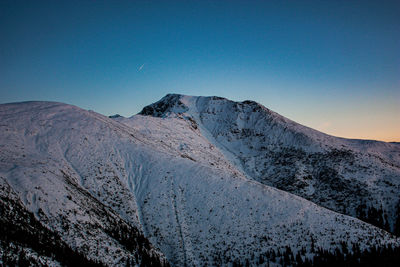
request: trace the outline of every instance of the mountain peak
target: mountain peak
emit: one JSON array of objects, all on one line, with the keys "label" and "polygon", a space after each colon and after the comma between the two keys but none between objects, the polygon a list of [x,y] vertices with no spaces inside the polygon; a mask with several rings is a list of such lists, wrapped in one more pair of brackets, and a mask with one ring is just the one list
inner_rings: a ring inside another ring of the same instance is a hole
[{"label": "mountain peak", "polygon": [[107,117],[114,119],[118,118],[122,118],[124,117],[119,114],[114,114],[116,115],[111,115]]},{"label": "mountain peak", "polygon": [[264,109],[270,111],[262,105],[254,101],[246,100],[242,102],[236,102],[223,97],[215,96],[194,96],[178,94],[167,94],[162,98],[158,101],[154,103],[144,107],[141,112],[138,113],[141,115],[145,115],[157,117],[164,117],[172,113],[180,114],[185,112],[192,108],[192,105],[200,101],[201,102],[221,101],[224,102],[237,105],[247,105],[256,107]]},{"label": "mountain peak", "polygon": [[160,100],[154,103],[144,107],[141,112],[138,113],[141,115],[145,115],[157,117],[164,117],[166,114],[171,113],[181,113],[187,111],[188,109],[180,100],[183,96],[184,95],[174,94],[168,94],[165,96]]}]

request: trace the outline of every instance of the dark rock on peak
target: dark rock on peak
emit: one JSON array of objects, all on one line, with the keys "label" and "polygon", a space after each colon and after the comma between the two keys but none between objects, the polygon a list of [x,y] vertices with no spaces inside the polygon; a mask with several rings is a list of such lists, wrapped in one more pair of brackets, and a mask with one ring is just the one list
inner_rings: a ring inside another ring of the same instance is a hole
[{"label": "dark rock on peak", "polygon": [[112,119],[116,118],[120,118],[124,117],[118,114],[116,114],[114,115],[109,116],[109,118],[113,118]]}]

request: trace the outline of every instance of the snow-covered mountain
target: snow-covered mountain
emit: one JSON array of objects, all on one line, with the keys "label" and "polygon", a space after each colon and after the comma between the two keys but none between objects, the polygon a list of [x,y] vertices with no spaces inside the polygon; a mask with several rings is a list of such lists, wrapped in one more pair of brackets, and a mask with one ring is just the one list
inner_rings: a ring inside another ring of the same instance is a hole
[{"label": "snow-covered mountain", "polygon": [[[6,226],[0,242],[2,260],[27,259],[39,265],[74,265],[58,254],[47,252],[13,233],[21,233],[36,239],[45,244],[52,240],[58,250],[67,251],[76,260],[84,259],[93,264],[117,265],[136,264],[186,266],[275,263],[286,262],[293,264],[314,259],[314,263],[336,253],[358,258],[364,249],[400,246],[400,239],[388,232],[369,223],[372,218],[356,212],[373,208],[383,210],[383,228],[387,222],[389,231],[395,232],[397,202],[399,198],[399,145],[379,142],[364,143],[360,141],[334,138],[297,124],[253,102],[233,102],[222,98],[168,95],[160,101],[143,109],[142,113],[129,118],[115,116],[111,118],[73,106],[54,102],[29,102],[0,105],[0,140],[1,224]],[[33,228],[44,234],[35,236]]]},{"label": "snow-covered mountain", "polygon": [[174,117],[178,115],[194,120],[216,147],[251,179],[303,197],[332,210],[362,219],[389,231],[400,235],[400,144],[365,140],[356,140],[333,137],[301,125],[289,120],[253,101],[235,102],[219,97],[191,97],[175,95],[169,95],[158,102],[144,108],[141,114],[159,117]]},{"label": "snow-covered mountain", "polygon": [[[78,252],[92,261],[110,265],[119,265],[140,263],[143,259],[147,261],[158,261],[162,263],[165,259],[162,253],[152,247],[141,231],[135,197],[130,190],[128,179],[124,164],[133,164],[133,162],[125,162],[119,148],[135,142],[126,129],[101,115],[64,104],[45,102],[29,102],[17,104],[0,105],[1,126],[0,179],[3,191],[17,203],[8,207],[9,200],[2,201],[2,216],[7,219],[5,223],[18,228],[9,231],[27,232],[25,225],[34,219],[73,250]],[[30,248],[24,246],[29,240],[17,242],[22,248],[17,250],[9,244],[2,243],[2,253],[15,254]],[[18,220],[27,223],[13,224],[14,217],[6,216],[9,209],[11,215],[16,211]]]}]

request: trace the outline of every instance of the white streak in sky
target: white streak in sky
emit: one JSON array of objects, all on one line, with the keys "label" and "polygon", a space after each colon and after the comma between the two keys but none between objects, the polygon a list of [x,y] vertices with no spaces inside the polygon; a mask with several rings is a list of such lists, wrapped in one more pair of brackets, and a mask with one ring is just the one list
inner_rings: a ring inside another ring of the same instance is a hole
[{"label": "white streak in sky", "polygon": [[143,68],[145,64],[142,64],[138,69],[138,71],[141,71]]}]

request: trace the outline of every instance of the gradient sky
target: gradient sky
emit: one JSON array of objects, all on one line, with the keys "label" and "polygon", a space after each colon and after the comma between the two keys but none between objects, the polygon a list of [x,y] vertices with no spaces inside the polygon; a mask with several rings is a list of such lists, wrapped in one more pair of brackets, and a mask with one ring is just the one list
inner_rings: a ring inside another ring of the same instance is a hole
[{"label": "gradient sky", "polygon": [[0,103],[33,100],[48,100],[69,103],[107,115],[118,113],[125,116],[130,116],[140,111],[142,107],[158,100],[169,92],[193,95],[218,95],[234,100],[254,100],[291,119],[308,126],[337,136],[400,142],[400,1],[327,1],[93,1],[8,1],[0,0]]}]

